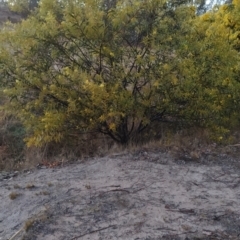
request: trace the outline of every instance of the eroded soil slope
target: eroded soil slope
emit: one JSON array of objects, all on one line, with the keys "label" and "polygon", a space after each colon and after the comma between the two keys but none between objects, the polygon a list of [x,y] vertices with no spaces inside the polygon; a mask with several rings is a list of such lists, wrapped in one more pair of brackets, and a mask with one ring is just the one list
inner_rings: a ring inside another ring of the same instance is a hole
[{"label": "eroded soil slope", "polygon": [[238,165],[238,159],[233,160],[224,155],[220,160],[179,161],[174,160],[165,153],[144,151],[133,154],[126,154],[101,158],[90,159],[86,161],[52,169],[37,169],[11,175],[2,175],[0,182],[0,240],[13,239],[38,240],[109,239],[149,239],[240,239],[240,173]]}]

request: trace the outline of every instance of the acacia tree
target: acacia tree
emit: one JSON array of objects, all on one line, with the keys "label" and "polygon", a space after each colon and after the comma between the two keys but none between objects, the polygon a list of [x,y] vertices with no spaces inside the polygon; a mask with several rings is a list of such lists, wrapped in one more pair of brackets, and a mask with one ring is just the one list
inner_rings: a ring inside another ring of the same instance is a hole
[{"label": "acacia tree", "polygon": [[[118,142],[125,144],[134,136],[144,130],[155,121],[181,121],[205,124],[219,120],[225,109],[223,103],[226,95],[222,93],[222,82],[227,77],[231,79],[230,67],[235,60],[235,52],[226,42],[212,38],[206,34],[209,25],[200,26],[199,21],[195,14],[196,9],[184,0],[180,5],[173,1],[155,0],[147,1],[135,0],[131,1],[119,0],[109,7],[106,1],[98,0],[67,0],[63,1],[51,0],[42,0],[34,14],[17,25],[7,25],[1,33],[0,64],[1,74],[3,78],[4,92],[11,100],[7,107],[11,113],[16,114],[22,121],[28,132],[27,145],[40,145],[46,142],[55,141],[60,141],[69,134],[77,135],[83,132],[94,130],[108,135]],[[229,87],[225,85],[224,92],[232,91]]]},{"label": "acacia tree", "polygon": [[[198,25],[198,29],[205,29],[206,40],[210,43],[209,39],[212,39],[213,43],[219,45],[212,48],[217,50],[213,52],[215,55],[213,60],[218,62],[218,66],[217,70],[221,76],[224,76],[221,70],[224,66],[223,62],[220,62],[221,56],[227,56],[228,48],[231,49],[230,52],[232,56],[228,56],[230,62],[229,66],[226,66],[225,78],[222,79],[219,83],[220,94],[227,96],[225,98],[221,98],[220,102],[223,110],[221,114],[221,122],[225,121],[225,125],[228,129],[239,124],[240,117],[239,113],[240,91],[239,93],[240,86],[239,88],[240,80],[239,82],[240,70],[239,60],[240,40],[240,0],[235,0],[233,1],[226,1],[226,4],[221,5],[216,8],[212,11],[205,14],[199,18]],[[226,43],[230,46],[222,49],[221,50],[221,46],[225,46]],[[203,28],[201,27],[206,26]]]}]

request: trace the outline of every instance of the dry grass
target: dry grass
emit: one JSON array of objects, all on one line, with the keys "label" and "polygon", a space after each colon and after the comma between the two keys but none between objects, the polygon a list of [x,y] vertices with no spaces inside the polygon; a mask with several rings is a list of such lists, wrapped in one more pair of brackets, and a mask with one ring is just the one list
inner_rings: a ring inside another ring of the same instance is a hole
[{"label": "dry grass", "polygon": [[0,119],[0,171],[3,170],[8,171],[15,170],[30,169],[35,167],[39,164],[45,165],[47,167],[51,167],[62,166],[69,162],[78,160],[82,159],[83,160],[89,157],[98,156],[103,156],[107,154],[110,149],[115,149],[117,145],[113,148],[114,145],[112,140],[107,137],[100,134],[85,134],[84,136],[80,136],[77,140],[76,138],[70,139],[72,138],[66,139],[62,144],[50,143],[40,148],[34,147],[25,148],[23,140],[24,135],[22,132],[22,127],[19,122],[14,119],[7,116],[3,117],[3,113]]},{"label": "dry grass", "polygon": [[23,140],[24,133],[23,132],[23,128],[19,123],[19,122],[12,118],[7,118],[9,117],[3,118],[3,116],[0,120],[0,171],[3,170],[17,170],[21,164],[22,160],[24,159],[25,149],[24,143]]},{"label": "dry grass", "polygon": [[25,240],[25,237],[26,233],[27,233],[33,228],[35,223],[41,221],[41,222],[46,221],[46,220],[48,217],[45,210],[45,212],[37,216],[33,217],[29,219],[25,222],[24,226],[11,236],[9,239],[10,240],[16,239],[17,236],[22,238],[21,239],[21,240]]},{"label": "dry grass", "polygon": [[50,192],[46,191],[42,191],[35,194],[36,195],[38,196],[41,195],[45,196],[50,195]]},{"label": "dry grass", "polygon": [[26,221],[24,227],[24,229],[27,233],[33,225],[35,221],[32,219],[30,219]]},{"label": "dry grass", "polygon": [[26,185],[26,189],[32,189],[36,187],[34,184],[30,183]]},{"label": "dry grass", "polygon": [[9,197],[11,200],[15,200],[18,196],[19,198],[20,194],[15,192],[13,192],[9,194]]},{"label": "dry grass", "polygon": [[41,223],[46,222],[49,218],[49,216],[47,212],[50,209],[46,208],[44,211],[37,215],[32,217],[26,221],[24,225],[23,230],[25,230],[25,234],[22,236],[21,240],[25,240],[27,238],[25,238],[27,233],[30,232],[31,232],[32,228],[34,228],[34,224],[41,222]]},{"label": "dry grass", "polygon": [[[193,159],[200,159],[204,152],[214,151],[217,145],[211,140],[210,133],[206,130],[195,127],[189,128],[184,130],[178,127],[164,123],[156,124],[142,134],[132,140],[129,145],[124,147],[117,144],[107,136],[102,134],[96,133],[83,134],[77,137],[73,137],[69,136],[63,143],[58,144],[54,143],[50,143],[40,148],[32,147],[26,148],[23,141],[24,135],[24,129],[18,121],[2,111],[0,113],[0,171],[3,170],[7,171],[29,169],[33,168],[40,164],[46,167],[60,167],[72,161],[80,160],[84,161],[90,157],[100,157],[126,151],[131,153],[140,149],[156,149],[169,152],[176,158],[180,158],[186,155]],[[237,128],[231,136],[231,144],[240,143],[240,132]],[[232,147],[229,148],[221,146],[221,151],[232,152]],[[0,99],[0,104],[2,103],[2,99]]]},{"label": "dry grass", "polygon": [[3,170],[17,170],[18,166],[18,165],[23,159],[25,148],[25,146],[23,140],[25,132],[23,127],[17,119],[10,115],[5,112],[1,107],[5,104],[7,100],[3,97],[1,93],[1,88],[0,91],[0,171]]},{"label": "dry grass", "polygon": [[[49,167],[63,166],[69,162],[79,160],[85,161],[84,160],[95,156],[100,157],[126,151],[133,151],[144,148],[159,149],[172,153],[176,158],[187,153],[192,158],[199,159],[203,152],[209,151],[216,147],[210,139],[210,134],[208,131],[198,128],[189,128],[184,130],[175,124],[160,123],[156,123],[150,128],[138,136],[133,138],[129,145],[124,147],[117,144],[107,136],[99,133],[93,133],[83,134],[76,137],[69,136],[65,141],[59,144],[54,143],[50,143],[40,148],[32,147],[26,149],[23,139],[25,135],[23,126],[13,117],[8,115],[2,110],[0,110],[0,170],[10,171],[15,170],[30,169],[35,167],[39,164]],[[240,131],[236,130],[232,136],[232,143],[237,143],[240,138]],[[0,96],[0,105],[4,104],[7,100]]]},{"label": "dry grass", "polygon": [[239,153],[240,147],[237,149],[232,147],[228,144],[230,139],[230,142],[240,142],[240,137],[239,130],[235,130],[233,134],[229,134],[230,138],[229,138],[222,144],[216,143],[212,140],[211,136],[211,132],[205,129],[197,127],[193,127],[186,129],[175,129],[163,124],[154,129],[155,135],[149,136],[143,136],[144,140],[140,144],[132,143],[128,148],[129,152],[154,150],[160,151],[167,152],[172,155],[176,159],[188,159],[197,160],[209,153],[213,153],[215,152],[229,154]]}]

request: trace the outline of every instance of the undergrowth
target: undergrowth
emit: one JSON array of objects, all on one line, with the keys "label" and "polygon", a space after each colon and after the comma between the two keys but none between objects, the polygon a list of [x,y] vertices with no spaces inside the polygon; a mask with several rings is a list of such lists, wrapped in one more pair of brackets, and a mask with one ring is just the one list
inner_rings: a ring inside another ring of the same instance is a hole
[{"label": "undergrowth", "polygon": [[84,160],[90,157],[96,156],[100,157],[124,151],[131,152],[137,151],[141,149],[159,150],[171,153],[173,157],[178,158],[182,155],[186,154],[192,158],[197,159],[203,156],[203,153],[213,151],[217,146],[230,154],[232,148],[227,148],[227,146],[236,144],[240,138],[240,133],[237,128],[226,137],[225,142],[216,144],[211,138],[211,134],[205,129],[196,127],[184,128],[175,124],[157,123],[150,128],[147,131],[132,139],[128,146],[122,146],[117,144],[107,136],[97,133],[87,133],[80,136],[70,136],[61,143],[49,143],[40,148],[34,147],[27,148],[24,142],[24,138],[26,135],[24,128],[18,120],[11,116],[7,116],[2,110],[0,121],[0,171],[9,171],[27,169],[35,167],[39,164],[44,164],[49,167],[62,166],[68,162],[79,160]]}]

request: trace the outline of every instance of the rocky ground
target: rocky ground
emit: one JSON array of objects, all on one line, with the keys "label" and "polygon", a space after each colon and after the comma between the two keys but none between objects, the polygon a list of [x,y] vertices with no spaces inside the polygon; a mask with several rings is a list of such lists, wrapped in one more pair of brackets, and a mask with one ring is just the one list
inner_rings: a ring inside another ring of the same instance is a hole
[{"label": "rocky ground", "polygon": [[157,239],[186,239],[240,239],[240,163],[237,158],[232,159],[226,155],[217,159],[209,156],[198,160],[175,160],[166,153],[155,151],[139,151],[133,154],[112,155],[107,157],[90,159],[65,166],[61,165],[54,168],[48,168],[41,166],[35,169],[12,173],[1,173],[0,178],[0,240],[12,239],[39,240],[116,239],[152,240]]}]

